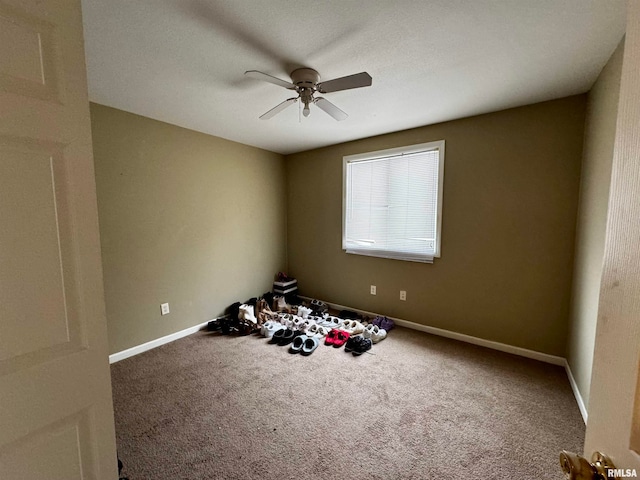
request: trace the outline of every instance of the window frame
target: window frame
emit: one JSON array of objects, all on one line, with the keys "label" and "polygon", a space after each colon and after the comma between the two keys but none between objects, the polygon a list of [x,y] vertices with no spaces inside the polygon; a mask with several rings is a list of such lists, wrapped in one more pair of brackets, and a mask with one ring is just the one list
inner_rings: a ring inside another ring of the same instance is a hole
[{"label": "window frame", "polygon": [[[445,140],[438,140],[429,142],[362,153],[343,156],[342,195],[342,250],[346,253],[366,256],[424,263],[433,263],[433,258],[441,258],[441,250],[442,214],[444,175],[445,147]],[[438,150],[438,178],[436,216],[436,233],[434,254],[426,259],[397,258],[401,255],[384,255],[379,252],[355,251],[347,247],[346,243],[347,201],[348,196],[347,187],[347,173],[349,164],[361,161],[368,161],[394,157],[434,150]]]}]

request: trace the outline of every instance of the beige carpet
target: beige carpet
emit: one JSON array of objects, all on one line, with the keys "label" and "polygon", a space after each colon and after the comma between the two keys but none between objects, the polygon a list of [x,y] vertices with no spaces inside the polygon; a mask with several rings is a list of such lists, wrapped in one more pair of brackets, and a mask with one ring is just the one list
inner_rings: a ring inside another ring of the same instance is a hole
[{"label": "beige carpet", "polygon": [[563,368],[398,327],[388,337],[360,358],[323,344],[309,357],[289,354],[286,347],[275,346],[258,336],[230,337],[202,332],[112,365],[112,376],[119,455],[131,480],[190,479],[469,479],[550,480],[563,478],[557,458],[561,449],[582,451],[584,426]]}]

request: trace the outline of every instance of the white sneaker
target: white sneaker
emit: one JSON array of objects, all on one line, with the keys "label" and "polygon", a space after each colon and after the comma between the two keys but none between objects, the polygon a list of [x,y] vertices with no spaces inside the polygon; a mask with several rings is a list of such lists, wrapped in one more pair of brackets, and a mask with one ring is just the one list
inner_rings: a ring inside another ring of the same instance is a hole
[{"label": "white sneaker", "polygon": [[373,343],[377,343],[385,339],[387,335],[387,334],[386,330],[382,329],[383,328],[375,327],[379,329],[376,333],[375,330],[372,334],[371,339]]},{"label": "white sneaker", "polygon": [[264,323],[263,323],[260,328],[260,333],[263,337],[264,336],[266,335],[265,330],[270,324],[272,322],[268,321]]},{"label": "white sneaker", "polygon": [[318,325],[315,323],[309,323],[309,324],[306,330],[306,335],[310,337],[318,336]]},{"label": "white sneaker", "polygon": [[311,309],[303,306],[298,306],[297,311],[297,315],[304,319],[307,319],[311,313],[312,311]]},{"label": "white sneaker", "polygon": [[[268,337],[272,336],[274,332],[281,328],[283,328],[282,324],[276,321],[270,320],[262,324],[260,332],[263,336]],[[269,332],[271,333],[269,336]]]},{"label": "white sneaker", "polygon": [[337,329],[341,329],[343,327],[344,321],[341,319],[337,317],[329,317],[331,322],[331,328]]},{"label": "white sneaker", "polygon": [[323,319],[319,324],[326,327],[330,329],[333,328],[340,328],[335,325],[341,325],[340,320],[338,317],[328,316],[323,318]]},{"label": "white sneaker", "polygon": [[386,330],[382,329],[375,325],[368,325],[364,330],[362,334],[364,338],[370,338],[373,343],[377,343],[386,338],[387,334]]},{"label": "white sneaker", "polygon": [[317,335],[321,337],[326,337],[330,330],[330,329],[324,326],[318,326],[317,331]]},{"label": "white sneaker", "polygon": [[359,322],[355,320],[345,320],[342,329],[343,329],[352,335],[356,335],[362,333],[364,330],[364,326]]},{"label": "white sneaker", "polygon": [[274,333],[283,328],[284,328],[283,325],[277,322],[271,322],[269,326],[265,328],[265,332],[264,336],[269,339],[273,337]]},{"label": "white sneaker", "polygon": [[294,317],[293,315],[288,313],[283,313],[285,314],[279,314],[281,324],[285,326],[287,328],[292,328],[293,326],[293,321]]},{"label": "white sneaker", "polygon": [[362,333],[363,332],[365,327],[364,326],[361,322],[357,321],[354,321],[355,325],[354,328],[353,335],[357,335]]},{"label": "white sneaker", "polygon": [[367,325],[362,333],[363,337],[366,338],[371,338],[371,335],[374,327],[377,328],[379,328],[372,324],[368,324],[370,325]]},{"label": "white sneaker", "polygon": [[293,329],[297,329],[299,330],[301,326],[302,324],[303,326],[304,322],[303,318],[297,315],[293,315],[292,324]]}]

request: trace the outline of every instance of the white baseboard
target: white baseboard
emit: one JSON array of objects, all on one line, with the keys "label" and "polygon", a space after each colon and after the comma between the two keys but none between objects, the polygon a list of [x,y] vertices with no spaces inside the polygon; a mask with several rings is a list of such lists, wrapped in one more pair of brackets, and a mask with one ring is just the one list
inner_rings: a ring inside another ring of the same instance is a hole
[{"label": "white baseboard", "polygon": [[565,369],[572,389],[579,408],[581,414],[586,426],[588,419],[588,412],[583,400],[583,399],[569,365],[565,359]]},{"label": "white baseboard", "polygon": [[[566,362],[565,358],[510,345],[464,334],[421,324],[405,320],[386,316],[394,321],[397,325],[456,340],[505,352],[560,366],[565,366]],[[340,305],[329,302],[325,302],[333,309],[338,310],[350,310],[364,315],[375,316],[379,314]],[[301,298],[311,300],[307,297],[299,296]]]},{"label": "white baseboard", "polygon": [[130,357],[144,352],[179,339],[197,332],[197,331],[201,330],[207,326],[208,322],[205,322],[183,330],[145,343],[116,353],[109,356],[109,362],[112,364]]}]

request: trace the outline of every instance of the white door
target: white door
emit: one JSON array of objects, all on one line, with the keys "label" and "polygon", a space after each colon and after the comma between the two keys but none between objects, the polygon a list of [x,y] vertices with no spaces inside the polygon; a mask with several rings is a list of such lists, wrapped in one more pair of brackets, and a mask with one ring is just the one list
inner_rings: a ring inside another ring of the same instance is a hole
[{"label": "white door", "polygon": [[0,478],[8,480],[36,480],[117,479],[115,440],[110,385],[103,290],[80,4],[79,0],[0,0]]},{"label": "white door", "polygon": [[640,351],[640,1],[630,0],[627,6],[627,26],[614,154],[604,262],[591,389],[589,413],[584,455],[589,459],[594,451],[599,451],[611,457],[616,467],[623,469],[622,478],[640,474],[640,386],[638,382]]}]

